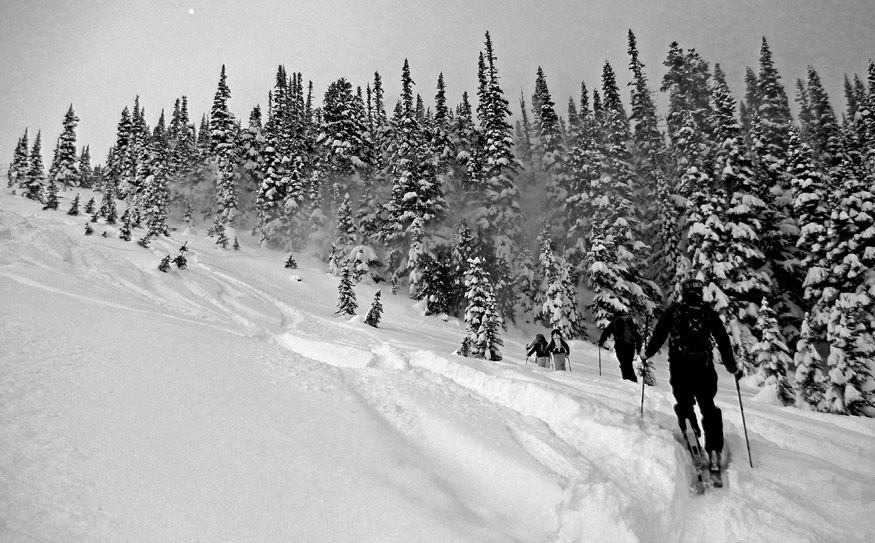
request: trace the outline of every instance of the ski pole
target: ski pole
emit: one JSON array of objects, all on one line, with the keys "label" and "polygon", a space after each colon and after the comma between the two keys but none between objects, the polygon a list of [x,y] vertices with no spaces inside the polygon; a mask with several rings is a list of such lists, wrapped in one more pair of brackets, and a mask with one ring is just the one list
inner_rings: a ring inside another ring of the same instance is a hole
[{"label": "ski pole", "polygon": [[646,381],[645,374],[645,363],[642,358],[642,371],[641,378],[642,382],[641,387],[641,398],[640,415],[643,416],[644,398],[645,385]]},{"label": "ski pole", "polygon": [[738,381],[736,378],[736,387],[738,395],[739,402],[745,437],[749,459],[750,467],[753,468],[750,446],[746,425],[743,407],[740,390],[740,386]]},{"label": "ski pole", "polygon": [[599,366],[599,374],[601,377],[602,373],[601,354],[601,346],[599,346],[598,354]]}]

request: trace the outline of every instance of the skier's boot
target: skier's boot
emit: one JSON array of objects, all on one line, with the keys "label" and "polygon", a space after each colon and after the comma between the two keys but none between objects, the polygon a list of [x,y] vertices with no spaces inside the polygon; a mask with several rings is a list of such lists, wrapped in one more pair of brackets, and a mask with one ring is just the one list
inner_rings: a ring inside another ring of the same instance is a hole
[{"label": "skier's boot", "polygon": [[716,487],[722,487],[721,458],[721,453],[713,449],[710,453],[710,472],[712,485]]}]

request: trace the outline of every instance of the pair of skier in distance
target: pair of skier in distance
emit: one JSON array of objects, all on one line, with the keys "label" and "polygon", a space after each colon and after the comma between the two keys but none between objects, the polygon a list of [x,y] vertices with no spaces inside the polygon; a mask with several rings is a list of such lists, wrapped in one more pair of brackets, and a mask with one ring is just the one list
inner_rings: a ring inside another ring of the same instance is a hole
[{"label": "pair of skier in distance", "polygon": [[534,355],[537,365],[541,367],[548,367],[552,364],[554,370],[559,371],[570,370],[570,363],[567,361],[570,354],[570,349],[567,343],[564,339],[559,329],[553,329],[551,332],[551,340],[548,344],[543,334],[537,334],[532,342],[526,346],[527,352],[527,357]]},{"label": "pair of skier in distance", "polygon": [[[697,438],[704,432],[706,453],[712,470],[719,470],[724,442],[722,412],[714,403],[718,380],[713,357],[712,338],[716,342],[722,363],[729,373],[740,379],[742,375],[736,364],[728,335],[718,315],[703,299],[704,282],[692,278],[683,283],[680,301],[671,304],[661,316],[643,353],[643,360],[653,357],[667,339],[669,340],[669,365],[670,383],[675,401],[674,408],[681,431],[685,436],[688,420]],[[637,381],[632,364],[635,354],[641,350],[641,337],[630,315],[618,315],[603,332],[598,343],[600,348],[612,334],[615,339],[615,349],[623,379]],[[698,425],[694,410],[697,403],[702,417],[702,429]]]}]

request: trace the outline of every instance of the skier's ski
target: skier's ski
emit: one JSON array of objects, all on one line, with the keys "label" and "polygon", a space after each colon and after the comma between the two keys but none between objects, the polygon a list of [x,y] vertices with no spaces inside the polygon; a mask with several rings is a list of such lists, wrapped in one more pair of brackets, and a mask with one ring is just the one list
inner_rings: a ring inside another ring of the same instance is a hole
[{"label": "skier's ski", "polygon": [[706,486],[706,481],[708,481],[709,461],[703,450],[700,446],[699,442],[690,422],[686,421],[685,437],[689,452],[691,453],[695,475],[691,485],[691,492],[699,495],[704,494]]}]

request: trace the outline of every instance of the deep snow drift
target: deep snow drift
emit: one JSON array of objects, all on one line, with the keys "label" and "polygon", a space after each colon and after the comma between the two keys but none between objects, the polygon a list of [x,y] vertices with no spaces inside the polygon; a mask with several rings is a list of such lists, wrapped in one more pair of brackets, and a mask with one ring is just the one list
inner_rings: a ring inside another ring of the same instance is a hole
[{"label": "deep snow drift", "polygon": [[[688,494],[688,458],[677,439],[664,357],[657,360],[657,387],[646,389],[645,416],[639,416],[640,388],[621,380],[613,354],[603,350],[601,377],[596,346],[571,341],[573,373],[554,373],[525,363],[523,345],[536,328],[510,329],[505,335],[504,362],[492,363],[453,356],[463,331],[461,322],[422,316],[421,308],[403,295],[383,290],[384,319],[376,330],[361,322],[378,287],[368,280],[356,286],[360,315],[352,319],[336,317],[337,283],[322,264],[297,254],[300,270],[283,269],[286,253],[261,249],[241,234],[242,250],[220,250],[200,231],[177,231],[146,249],[118,238],[118,227],[98,224],[92,237],[83,234],[88,217],[48,211],[4,189],[0,195],[0,542],[210,542],[371,541],[402,542],[597,541],[602,542],[871,541],[875,535],[875,420],[808,413],[758,400],[756,389],[743,388],[754,466],[749,468],[734,383],[721,367],[719,398],[732,457],[725,476],[726,487],[699,497]],[[192,251],[188,270],[157,271],[159,261],[187,241]],[[74,193],[67,192],[60,208],[65,211]]]}]

